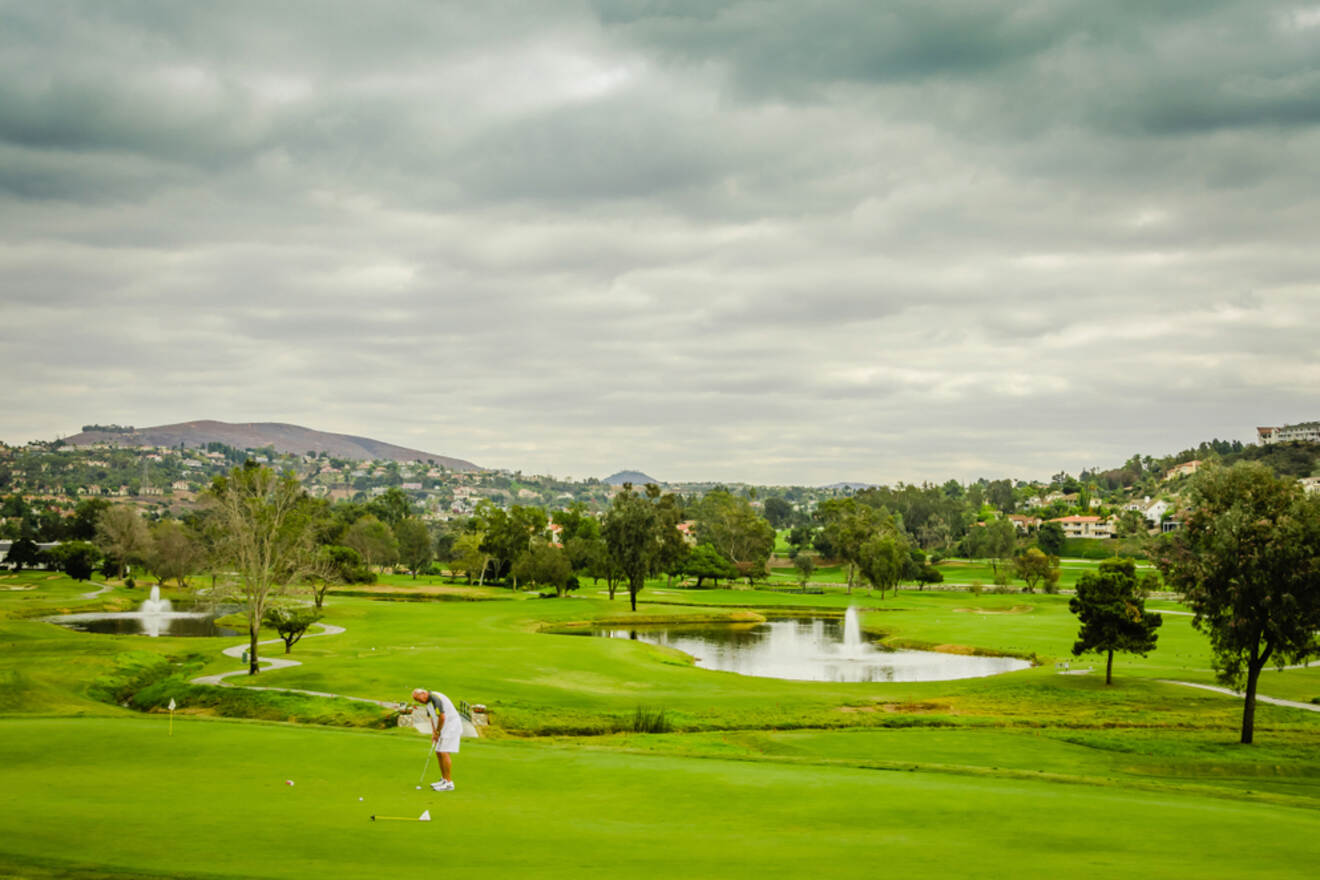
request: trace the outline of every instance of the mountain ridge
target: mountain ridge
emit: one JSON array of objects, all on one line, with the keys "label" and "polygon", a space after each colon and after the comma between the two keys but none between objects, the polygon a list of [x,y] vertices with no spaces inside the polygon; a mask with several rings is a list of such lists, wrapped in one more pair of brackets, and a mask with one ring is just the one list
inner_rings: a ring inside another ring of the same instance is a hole
[{"label": "mountain ridge", "polygon": [[355,460],[385,459],[403,462],[408,461],[433,462],[455,471],[473,471],[482,469],[470,461],[401,446],[365,437],[320,431],[292,424],[275,422],[230,423],[213,420],[196,420],[142,428],[108,430],[86,430],[62,439],[64,443],[73,446],[86,446],[101,442],[124,446],[133,446],[204,447],[207,443],[216,442],[240,449],[258,449],[270,446],[282,453],[324,452],[332,457]]}]

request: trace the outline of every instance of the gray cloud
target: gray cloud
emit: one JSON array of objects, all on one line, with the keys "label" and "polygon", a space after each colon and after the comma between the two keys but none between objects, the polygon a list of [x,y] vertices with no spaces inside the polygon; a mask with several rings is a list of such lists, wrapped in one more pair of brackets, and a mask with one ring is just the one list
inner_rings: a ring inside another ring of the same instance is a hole
[{"label": "gray cloud", "polygon": [[750,2],[379,3],[51,3],[0,3],[0,367],[11,377],[0,432],[9,443],[70,432],[89,421],[282,420],[389,440],[493,465],[582,477],[637,466],[663,477],[798,482],[1043,476],[1181,448],[1213,436],[1252,439],[1254,425],[1315,418],[1316,233],[1320,7],[1283,3]]}]

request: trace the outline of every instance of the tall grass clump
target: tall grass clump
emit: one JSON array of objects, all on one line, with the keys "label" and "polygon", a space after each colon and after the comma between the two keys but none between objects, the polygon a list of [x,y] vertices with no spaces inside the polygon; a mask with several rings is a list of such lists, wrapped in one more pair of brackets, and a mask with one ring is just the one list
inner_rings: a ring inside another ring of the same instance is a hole
[{"label": "tall grass clump", "polygon": [[672,725],[666,716],[666,712],[664,708],[655,709],[638,705],[634,714],[632,730],[639,733],[664,733],[672,731]]}]

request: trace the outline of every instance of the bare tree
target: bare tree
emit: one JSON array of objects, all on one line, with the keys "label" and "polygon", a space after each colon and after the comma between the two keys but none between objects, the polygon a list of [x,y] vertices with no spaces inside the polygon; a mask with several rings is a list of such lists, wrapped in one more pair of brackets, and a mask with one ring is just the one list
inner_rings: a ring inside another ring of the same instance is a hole
[{"label": "bare tree", "polygon": [[258,673],[258,634],[269,599],[314,570],[316,562],[314,540],[315,523],[313,505],[293,474],[277,475],[269,469],[250,463],[216,479],[204,495],[212,513],[209,520],[216,560],[233,571],[235,590],[246,606],[250,634],[249,675]]}]

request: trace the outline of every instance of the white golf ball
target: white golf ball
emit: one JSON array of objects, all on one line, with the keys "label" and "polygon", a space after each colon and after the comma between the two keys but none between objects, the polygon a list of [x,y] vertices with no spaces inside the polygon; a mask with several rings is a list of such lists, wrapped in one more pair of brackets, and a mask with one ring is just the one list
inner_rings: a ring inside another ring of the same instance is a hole
[{"label": "white golf ball", "polygon": [[364,800],[364,798],[363,797],[359,797],[359,800],[360,802]]},{"label": "white golf ball", "polygon": [[421,786],[419,785],[415,787],[417,791],[421,789]]}]

